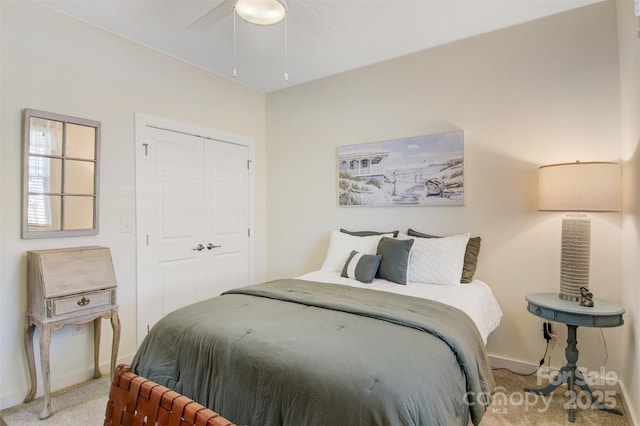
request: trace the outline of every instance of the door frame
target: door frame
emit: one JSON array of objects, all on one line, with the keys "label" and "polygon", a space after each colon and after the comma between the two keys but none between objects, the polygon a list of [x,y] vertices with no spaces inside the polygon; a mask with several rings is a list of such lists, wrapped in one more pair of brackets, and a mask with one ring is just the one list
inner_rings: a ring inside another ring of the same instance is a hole
[{"label": "door frame", "polygon": [[[255,195],[254,168],[252,164],[254,160],[254,139],[248,136],[226,132],[216,129],[208,128],[141,113],[134,112],[134,135],[136,195],[135,219],[136,227],[135,231],[136,235],[136,335],[138,331],[138,304],[140,300],[140,293],[139,278],[140,270],[138,266],[139,258],[138,254],[141,247],[146,245],[146,237],[144,233],[138,231],[144,228],[141,223],[143,219],[139,213],[141,209],[139,196],[141,183],[141,177],[138,172],[139,162],[145,151],[142,140],[147,140],[148,130],[150,128],[180,133],[207,139],[248,147],[249,175],[248,181],[249,189],[249,227],[250,231],[249,240],[249,277],[250,283],[254,283],[255,255]],[[137,347],[142,342],[142,336],[137,336]]]}]

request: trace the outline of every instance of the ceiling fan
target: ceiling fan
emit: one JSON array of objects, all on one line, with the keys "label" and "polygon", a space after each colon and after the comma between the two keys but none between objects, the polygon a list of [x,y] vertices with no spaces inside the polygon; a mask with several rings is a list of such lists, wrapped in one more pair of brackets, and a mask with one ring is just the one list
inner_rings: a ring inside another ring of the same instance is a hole
[{"label": "ceiling fan", "polygon": [[[196,31],[205,31],[214,26],[228,16],[235,14],[245,21],[257,25],[274,25],[282,21],[290,12],[287,0],[223,0],[222,2],[190,24],[187,28]],[[320,33],[328,29],[337,34],[338,32],[337,28],[327,21],[323,19],[320,15],[301,0],[295,0],[291,3],[295,3],[293,17],[303,23],[305,28],[311,27],[312,31]]]},{"label": "ceiling fan", "polygon": [[[187,27],[190,30],[203,32],[212,27],[228,16],[233,14],[233,44],[234,56],[233,77],[237,77],[236,62],[236,16],[251,24],[263,26],[274,25],[284,20],[284,37],[285,49],[284,80],[288,82],[287,60],[288,42],[287,44],[288,34],[287,26],[289,10],[286,0],[224,0]],[[332,25],[320,17],[315,11],[310,8],[301,0],[294,0],[301,7],[296,10],[295,15],[307,29],[315,24],[322,23],[324,27],[318,30],[332,29],[335,35],[339,31]],[[304,17],[305,13],[311,16]]]}]

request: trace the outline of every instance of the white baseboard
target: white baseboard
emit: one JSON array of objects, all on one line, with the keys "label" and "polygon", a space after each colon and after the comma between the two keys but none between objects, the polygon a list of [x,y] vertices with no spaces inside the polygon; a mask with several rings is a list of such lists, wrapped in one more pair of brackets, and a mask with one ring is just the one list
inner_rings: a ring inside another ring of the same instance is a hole
[{"label": "white baseboard", "polygon": [[637,401],[632,402],[628,397],[628,393],[626,392],[626,388],[623,381],[620,381],[621,395],[624,404],[626,409],[625,412],[627,414],[627,418],[631,426],[636,426],[640,425],[640,419],[636,415],[637,411],[640,407],[635,407],[637,406],[633,405],[639,402]]},{"label": "white baseboard", "polygon": [[[93,367],[84,369],[68,372],[51,380],[51,392],[53,392],[93,379]],[[28,388],[15,390],[0,396],[0,411],[22,403],[28,392]],[[37,389],[36,398],[44,395],[40,366],[36,363],[37,375]],[[118,358],[116,365],[121,364],[130,364],[134,354],[131,354]],[[110,362],[105,362],[100,365],[103,376],[109,374],[110,368]]]},{"label": "white baseboard", "polygon": [[514,360],[506,358],[489,355],[489,360],[492,368],[503,368],[522,374],[526,374],[530,373],[536,369],[537,365],[521,361]]},{"label": "white baseboard", "polygon": [[[639,426],[640,424],[635,414],[638,407],[635,407],[635,403],[630,400],[627,395],[626,389],[622,380],[616,379],[614,383],[611,384],[611,380],[602,380],[604,386],[597,386],[606,389],[614,390],[620,394],[623,403],[625,407],[625,413],[631,426]],[[492,368],[504,368],[520,374],[528,374],[536,370],[539,366],[527,362],[489,355],[489,360]],[[553,373],[559,370],[551,368],[548,372]]]}]

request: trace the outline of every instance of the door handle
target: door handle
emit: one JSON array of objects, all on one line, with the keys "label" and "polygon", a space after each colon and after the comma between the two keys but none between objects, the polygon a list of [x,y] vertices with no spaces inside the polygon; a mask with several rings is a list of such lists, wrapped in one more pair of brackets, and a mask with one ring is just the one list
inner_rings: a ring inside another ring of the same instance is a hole
[{"label": "door handle", "polygon": [[195,249],[194,247],[192,250],[202,251],[204,248],[205,247],[201,244],[198,244]]},{"label": "door handle", "polygon": [[214,248],[219,248],[223,246],[221,245],[215,245],[211,243],[208,243],[207,245],[207,249],[210,250],[212,250]]}]

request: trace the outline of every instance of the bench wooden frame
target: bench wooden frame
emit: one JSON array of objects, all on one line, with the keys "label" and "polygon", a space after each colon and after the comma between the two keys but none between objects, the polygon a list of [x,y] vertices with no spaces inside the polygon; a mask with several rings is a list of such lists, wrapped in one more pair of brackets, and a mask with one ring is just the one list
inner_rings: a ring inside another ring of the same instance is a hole
[{"label": "bench wooden frame", "polygon": [[154,425],[163,426],[234,426],[234,423],[196,402],[165,387],[132,373],[129,365],[119,365],[116,369],[110,391],[106,409],[104,426],[150,426]]}]

